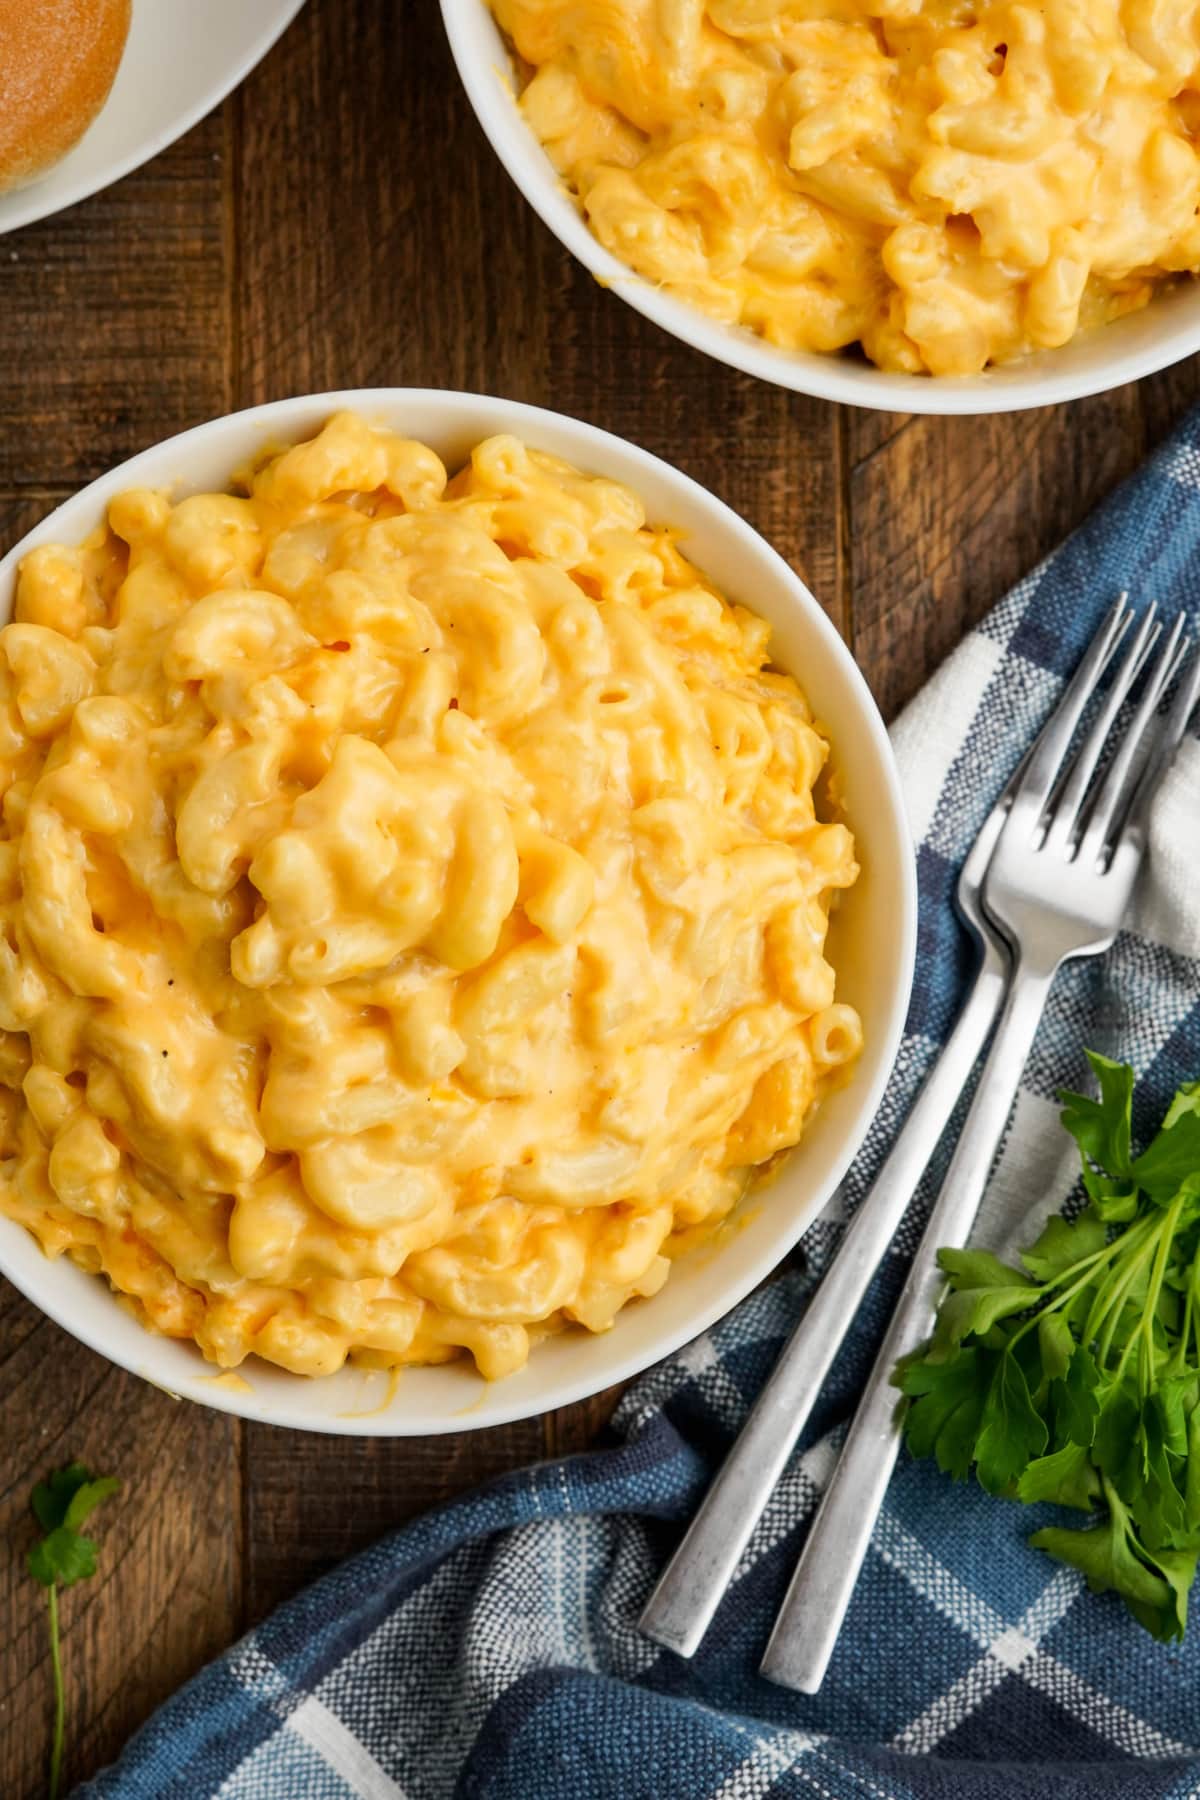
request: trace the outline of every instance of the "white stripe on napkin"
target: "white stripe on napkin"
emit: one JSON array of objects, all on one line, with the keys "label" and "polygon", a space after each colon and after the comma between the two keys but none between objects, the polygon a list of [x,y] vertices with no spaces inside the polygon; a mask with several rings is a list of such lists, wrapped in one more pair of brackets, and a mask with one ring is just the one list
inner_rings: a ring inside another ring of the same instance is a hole
[{"label": "white stripe on napkin", "polygon": [[1200,742],[1190,736],[1181,746],[1176,760],[1159,793],[1153,809],[1149,860],[1150,878],[1141,885],[1134,924],[1139,934],[1186,958],[1200,959],[1200,905],[1196,905],[1198,806],[1200,795]]},{"label": "white stripe on napkin", "polygon": [[328,1764],[362,1800],[410,1800],[408,1793],[393,1781],[363,1745],[322,1702],[311,1693],[287,1719],[287,1728],[296,1734]]},{"label": "white stripe on napkin", "polygon": [[974,725],[982,700],[1005,654],[1004,646],[981,634],[973,632],[937,670],[919,694],[891,726],[890,737],[899,764],[906,807],[915,843],[926,840],[950,768],[954,765]]},{"label": "white stripe on napkin", "polygon": [[971,1232],[971,1244],[991,1249],[1012,1262],[1035,1241],[1050,1214],[1060,1210],[1079,1177],[1079,1154],[1075,1144],[1061,1128],[1059,1103],[1021,1088],[999,1160],[993,1171],[975,1229]]}]

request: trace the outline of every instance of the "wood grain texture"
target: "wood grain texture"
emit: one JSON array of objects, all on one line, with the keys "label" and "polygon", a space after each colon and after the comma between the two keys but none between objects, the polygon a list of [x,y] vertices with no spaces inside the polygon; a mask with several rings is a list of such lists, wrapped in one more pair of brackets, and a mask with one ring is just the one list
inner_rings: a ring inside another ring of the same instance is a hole
[{"label": "wood grain texture", "polygon": [[546,1453],[542,1419],[533,1419],[506,1427],[433,1438],[351,1440],[252,1425],[245,1426],[245,1518],[244,1600],[247,1622],[252,1624],[298,1587],[418,1513],[498,1475],[542,1458]]},{"label": "wood grain texture", "polygon": [[853,646],[888,719],[913,695],[963,635],[1015,581],[1051,551],[1143,457],[1200,394],[1200,365],[1195,358],[1164,376],[1062,407],[988,418],[939,419],[850,412],[846,414],[849,582],[853,595]]},{"label": "wood grain texture", "polygon": [[[1200,362],[1070,408],[981,420],[914,419],[846,411],[775,390],[696,356],[593,283],[537,220],[498,164],[461,95],[433,0],[313,0],[226,107],[138,174],[74,210],[0,242],[0,553],[65,493],[146,444],[225,409],[299,392],[380,384],[472,388],[576,414],[666,456],[730,502],[794,564],[852,643],[885,712],[894,713],[977,618],[1135,464],[1200,392]],[[106,1546],[101,1579],[70,1595],[64,1608],[73,1779],[94,1770],[168,1691],[280,1598],[409,1516],[503,1470],[593,1444],[618,1392],[519,1425],[434,1439],[354,1442],[231,1424],[110,1369],[0,1284],[0,1690],[0,1796],[28,1800],[43,1792],[50,1695],[42,1598],[23,1571],[29,1487],[49,1467],[79,1454],[125,1478],[127,1492],[96,1521]]]},{"label": "wood grain texture", "polygon": [[41,223],[0,239],[0,494],[47,486],[75,489],[138,450],[228,408],[229,289],[222,200],[228,124],[219,112],[142,170],[92,199]]},{"label": "wood grain texture", "polygon": [[1190,407],[1200,402],[1200,357],[1193,357],[1146,379],[1139,384],[1138,396],[1146,448],[1159,444]]},{"label": "wood grain texture", "polygon": [[[64,1665],[69,1710],[67,1779],[74,1781],[107,1762],[156,1705],[237,1633],[242,1615],[240,1428],[222,1415],[185,1405],[109,1365],[45,1320],[0,1282],[0,1688],[0,1794],[7,1800],[44,1795],[49,1753],[51,1684],[44,1600],[23,1566],[34,1532],[27,1501],[34,1481],[76,1456],[123,1479],[125,1491],[96,1518],[96,1536],[105,1542],[98,1577],[63,1596]],[[84,205],[0,241],[0,550],[5,550],[68,492],[150,443],[229,407],[231,278],[226,239],[226,150],[233,119],[219,113],[142,171]]]},{"label": "wood grain texture", "polygon": [[25,1570],[25,1556],[37,1534],[28,1506],[33,1482],[77,1456],[99,1473],[119,1473],[124,1491],[95,1516],[95,1535],[102,1545],[97,1577],[62,1596],[61,1611],[69,1718],[68,1777],[74,1781],[110,1760],[150,1711],[236,1634],[241,1618],[241,1520],[238,1427],[223,1415],[193,1407],[110,1365],[50,1323],[6,1284],[0,1282],[0,1619],[0,1793],[8,1800],[43,1794],[49,1749],[51,1686],[44,1596]]}]

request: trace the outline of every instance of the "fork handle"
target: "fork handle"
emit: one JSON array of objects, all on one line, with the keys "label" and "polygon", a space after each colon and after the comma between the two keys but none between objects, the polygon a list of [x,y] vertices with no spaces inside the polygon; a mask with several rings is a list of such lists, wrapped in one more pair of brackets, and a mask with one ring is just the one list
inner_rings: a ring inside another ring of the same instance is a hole
[{"label": "fork handle", "polygon": [[805,1544],[761,1663],[762,1674],[783,1686],[812,1695],[819,1690],[843,1622],[899,1450],[903,1404],[890,1380],[897,1361],[917,1349],[929,1335],[944,1281],[936,1256],[940,1246],[963,1247],[972,1229],[1048,994],[1053,972],[1017,972],[1009,989],[997,1034],[961,1136],[837,1464]]},{"label": "fork handle", "polygon": [[829,1369],[951,1115],[999,1010],[1007,976],[1007,955],[985,941],[982,964],[947,1045],[923,1087],[905,1125],[871,1189],[851,1220],[839,1251],[782,1352],[727,1459],[711,1485],[691,1525],[653,1591],[638,1624],[641,1632],[685,1657],[694,1654],[730,1582],[742,1554],[812,1410]]}]

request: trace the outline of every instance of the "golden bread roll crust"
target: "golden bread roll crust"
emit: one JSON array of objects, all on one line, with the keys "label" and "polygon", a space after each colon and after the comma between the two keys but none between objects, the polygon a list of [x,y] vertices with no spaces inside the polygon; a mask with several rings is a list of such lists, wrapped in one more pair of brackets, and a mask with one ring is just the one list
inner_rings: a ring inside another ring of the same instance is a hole
[{"label": "golden bread roll crust", "polygon": [[0,191],[20,186],[38,177],[74,145],[94,119],[107,98],[124,50],[130,22],[130,0],[0,0]]}]

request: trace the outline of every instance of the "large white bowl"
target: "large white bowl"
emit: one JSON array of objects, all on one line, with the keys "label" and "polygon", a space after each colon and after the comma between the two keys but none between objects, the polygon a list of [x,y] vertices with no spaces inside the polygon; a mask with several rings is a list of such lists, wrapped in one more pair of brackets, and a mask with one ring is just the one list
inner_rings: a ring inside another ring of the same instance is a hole
[{"label": "large white bowl", "polygon": [[177,0],[134,0],[129,36],[115,82],[103,108],[76,146],[36,182],[0,195],[0,235],[50,215],[105,188],[162,151],[217,105],[258,63],[298,11],[304,0]]},{"label": "large white bowl", "polygon": [[921,414],[987,414],[1038,407],[1108,390],[1170,365],[1200,349],[1200,282],[1187,282],[1158,296],[1147,309],[1099,330],[1081,334],[1063,348],[1037,354],[974,376],[934,378],[887,372],[852,357],[780,350],[744,328],[722,324],[640,278],[596,240],[516,105],[509,53],[484,0],[439,0],[452,52],[471,104],[500,161],[545,224],[594,276],[665,330],[713,358],[778,385],[813,396],[870,408]]},{"label": "large white bowl", "polygon": [[265,445],[280,446],[313,434],[333,411],[347,407],[431,444],[452,467],[483,437],[506,430],[587,470],[624,482],[643,496],[650,518],[679,528],[687,552],[722,589],[771,621],[775,659],[799,678],[831,736],[847,815],[856,835],[864,874],[835,920],[839,993],[863,1013],[867,1047],[850,1083],[828,1100],[773,1185],[745,1207],[740,1228],[721,1246],[681,1259],[659,1296],[627,1307],[608,1334],[565,1333],[537,1347],[526,1369],[500,1384],[486,1384],[463,1363],[405,1371],[400,1378],[346,1369],[331,1377],[307,1380],[254,1360],[243,1367],[247,1389],[219,1379],[193,1346],[150,1334],[119,1307],[105,1284],[63,1259],[49,1261],[22,1227],[0,1217],[0,1269],[46,1314],[102,1355],[180,1395],[272,1424],[358,1435],[432,1434],[495,1425],[576,1401],[631,1376],[695,1336],[747,1294],[792,1246],[832,1195],[876,1112],[900,1038],[911,982],[917,914],[914,862],[893,756],[881,719],[854,661],[815,599],[783,560],[738,516],[693,481],[639,448],[573,419],[507,401],[441,391],[370,389],[285,400],[210,422],[140,454],[60,506],[0,562],[0,623],[10,615],[18,565],[25,552],[46,541],[78,542],[100,522],[113,495],[134,484],[185,492],[225,488],[231,473]]}]

